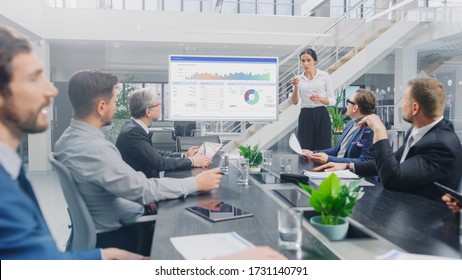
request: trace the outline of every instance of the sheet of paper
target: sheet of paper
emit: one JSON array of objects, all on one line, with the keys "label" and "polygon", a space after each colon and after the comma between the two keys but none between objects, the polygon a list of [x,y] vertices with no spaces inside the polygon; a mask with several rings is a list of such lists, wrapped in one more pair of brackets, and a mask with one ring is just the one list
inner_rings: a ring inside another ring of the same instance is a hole
[{"label": "sheet of paper", "polygon": [[218,151],[220,150],[223,145],[219,143],[209,142],[205,142],[198,148],[197,153],[202,154],[208,157],[213,158]]},{"label": "sheet of paper", "polygon": [[239,235],[235,232],[228,232],[230,233],[207,234],[194,235],[175,237],[171,237],[170,240],[177,251],[187,260],[211,259],[219,256],[228,255],[250,247],[254,247],[254,245]]},{"label": "sheet of paper", "polygon": [[381,260],[448,260],[453,258],[430,255],[414,254],[404,252],[394,249],[393,249],[388,252],[382,255],[380,255],[376,256],[376,259]]},{"label": "sheet of paper", "polygon": [[[362,182],[358,185],[364,187],[375,186],[374,184],[367,181],[363,179],[360,179],[361,181]],[[357,181],[359,179],[340,179],[342,185],[347,185],[351,182]],[[311,181],[315,184],[319,186],[322,182],[325,179],[311,179],[310,177],[310,181]]]},{"label": "sheet of paper", "polygon": [[302,149],[298,140],[295,134],[293,133],[292,133],[289,139],[289,145],[293,151],[300,155],[303,155],[302,150]]},{"label": "sheet of paper", "polygon": [[328,177],[333,173],[334,173],[341,179],[359,179],[359,176],[352,172],[348,170],[343,170],[328,172],[316,172],[303,170],[302,173],[305,175],[309,176],[310,179],[324,179]]}]

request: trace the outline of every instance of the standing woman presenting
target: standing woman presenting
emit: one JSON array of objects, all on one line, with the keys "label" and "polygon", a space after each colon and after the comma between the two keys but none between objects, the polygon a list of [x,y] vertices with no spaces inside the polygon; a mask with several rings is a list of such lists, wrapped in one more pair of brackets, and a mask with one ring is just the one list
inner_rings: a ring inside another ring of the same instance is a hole
[{"label": "standing woman presenting", "polygon": [[291,98],[292,104],[297,104],[301,99],[301,111],[298,122],[298,139],[302,149],[319,150],[331,147],[331,121],[326,106],[331,106],[335,105],[335,96],[333,92],[332,83],[329,74],[316,68],[317,58],[316,52],[311,49],[307,49],[300,53],[300,62],[304,69],[303,75],[292,78],[293,92]]}]

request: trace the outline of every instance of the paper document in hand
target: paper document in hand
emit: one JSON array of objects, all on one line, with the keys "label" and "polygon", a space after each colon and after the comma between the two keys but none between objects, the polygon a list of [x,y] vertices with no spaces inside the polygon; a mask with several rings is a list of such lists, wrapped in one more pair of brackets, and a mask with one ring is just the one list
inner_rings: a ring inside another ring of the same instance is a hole
[{"label": "paper document in hand", "polygon": [[235,232],[228,232],[230,233],[208,234],[193,235],[176,237],[171,237],[170,240],[177,251],[187,260],[212,259],[221,256],[232,254],[247,248],[254,247],[254,245],[239,235]]},{"label": "paper document in hand", "polygon": [[295,134],[293,133],[292,133],[289,139],[289,145],[293,151],[300,155],[303,155],[302,150],[302,149],[298,140]]},{"label": "paper document in hand", "polygon": [[352,172],[348,170],[343,170],[328,172],[316,172],[303,170],[302,173],[307,176],[311,179],[324,179],[328,177],[333,173],[334,173],[341,179],[357,179],[360,177],[359,176]]},{"label": "paper document in hand", "polygon": [[211,158],[213,158],[218,151],[220,150],[223,145],[219,143],[209,142],[205,142],[198,148],[197,153],[200,154],[201,154]]}]

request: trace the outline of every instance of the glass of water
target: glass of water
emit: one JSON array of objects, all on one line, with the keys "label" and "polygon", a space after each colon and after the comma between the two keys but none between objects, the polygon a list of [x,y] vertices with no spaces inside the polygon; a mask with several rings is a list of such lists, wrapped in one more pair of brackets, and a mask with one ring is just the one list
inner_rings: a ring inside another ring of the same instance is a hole
[{"label": "glass of water", "polygon": [[222,154],[221,156],[220,167],[220,171],[225,174],[227,174],[229,170],[229,155],[227,154]]},{"label": "glass of water", "polygon": [[279,242],[279,246],[285,249],[292,250],[296,250],[301,247],[302,235],[301,223],[302,221],[302,213],[290,208],[286,208],[278,210],[278,224]]},{"label": "glass of water", "polygon": [[280,173],[290,173],[291,171],[291,158],[289,157],[281,157],[280,160]]},{"label": "glass of water", "polygon": [[262,150],[263,161],[263,165],[266,166],[270,167],[272,164],[272,151],[270,150],[264,150],[263,152]]},{"label": "glass of water", "polygon": [[238,164],[238,176],[237,181],[238,185],[240,185],[244,186],[248,185],[249,177],[249,159],[242,157],[240,157]]}]

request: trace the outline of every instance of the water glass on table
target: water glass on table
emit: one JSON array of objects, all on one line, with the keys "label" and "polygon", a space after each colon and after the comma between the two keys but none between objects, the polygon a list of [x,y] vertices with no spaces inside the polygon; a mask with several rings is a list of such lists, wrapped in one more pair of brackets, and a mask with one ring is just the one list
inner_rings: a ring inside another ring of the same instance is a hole
[{"label": "water glass on table", "polygon": [[241,156],[238,162],[238,176],[237,181],[238,185],[244,186],[248,185],[249,177],[249,159],[242,157]]},{"label": "water glass on table", "polygon": [[229,154],[223,154],[221,155],[220,166],[220,171],[224,174],[228,174],[229,170]]},{"label": "water glass on table", "polygon": [[279,242],[279,246],[284,249],[292,250],[296,250],[301,247],[302,235],[302,230],[301,226],[302,220],[302,213],[290,208],[286,208],[278,210],[278,226]]},{"label": "water glass on table", "polygon": [[280,160],[280,173],[290,173],[291,171],[291,158],[289,157],[281,157]]},{"label": "water glass on table", "polygon": [[270,150],[264,150],[263,152],[262,150],[263,161],[263,165],[269,167],[272,165],[272,151]]}]

